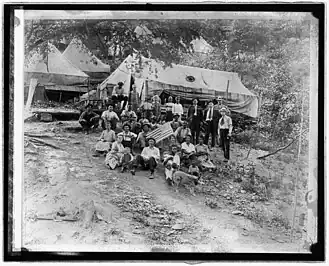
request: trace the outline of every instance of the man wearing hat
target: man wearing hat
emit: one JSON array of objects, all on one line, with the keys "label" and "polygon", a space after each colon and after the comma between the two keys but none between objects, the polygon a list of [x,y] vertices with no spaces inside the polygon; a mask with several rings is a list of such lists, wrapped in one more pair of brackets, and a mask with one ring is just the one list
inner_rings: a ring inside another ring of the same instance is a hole
[{"label": "man wearing hat", "polygon": [[123,137],[123,139],[122,143],[124,147],[129,147],[131,149],[133,148],[134,140],[136,139],[137,135],[129,130],[131,130],[131,125],[127,122],[123,124],[123,132],[119,133],[118,135],[119,137],[119,135]]},{"label": "man wearing hat", "polygon": [[220,139],[220,145],[222,148],[224,152],[224,156],[225,160],[223,161],[228,161],[230,158],[230,139],[232,132],[233,127],[232,123],[232,119],[227,114],[228,112],[226,108],[221,108],[220,111],[222,117],[219,119],[219,123],[218,126],[219,130],[218,134]]},{"label": "man wearing hat", "polygon": [[201,128],[201,123],[203,119],[203,114],[202,110],[198,105],[198,99],[194,98],[196,99],[193,99],[193,103],[192,106],[189,107],[188,112],[188,120],[190,121],[190,125],[189,126],[191,130],[193,141],[196,144],[198,140]]},{"label": "man wearing hat", "polygon": [[146,138],[146,137],[150,130],[150,123],[146,122],[147,123],[142,124],[142,132],[139,133],[137,137],[136,143],[141,150],[147,146],[148,146],[148,144]]},{"label": "man wearing hat", "polygon": [[211,147],[214,148],[216,142],[216,138],[218,130],[218,124],[220,116],[220,112],[214,108],[214,103],[211,101],[210,101],[206,110],[205,109],[204,119],[206,122],[206,123],[205,144],[208,145],[209,137],[211,133]]},{"label": "man wearing hat", "polygon": [[86,107],[86,111],[82,112],[81,116],[80,114],[79,122],[85,131],[85,134],[89,134],[89,129],[92,128],[97,128],[98,126],[100,116],[94,112],[92,110],[92,105],[90,104],[89,103]]},{"label": "man wearing hat", "polygon": [[191,133],[191,129],[186,126],[188,125],[186,121],[183,121],[182,126],[178,127],[176,131],[175,130],[174,134],[176,138],[180,144],[184,142],[186,138],[187,135],[191,135],[192,137]]},{"label": "man wearing hat", "polygon": [[152,115],[153,107],[151,102],[151,98],[149,95],[146,99],[146,103],[145,101],[141,107],[142,112],[143,112],[146,119],[150,120],[150,119]]},{"label": "man wearing hat", "polygon": [[135,174],[135,170],[137,169],[140,164],[144,170],[150,169],[150,172],[149,178],[152,179],[154,178],[154,172],[160,160],[160,153],[159,149],[155,146],[155,139],[153,138],[149,138],[148,141],[148,146],[143,148],[141,155],[137,155],[136,158],[134,165],[134,169],[131,171],[133,175]]}]

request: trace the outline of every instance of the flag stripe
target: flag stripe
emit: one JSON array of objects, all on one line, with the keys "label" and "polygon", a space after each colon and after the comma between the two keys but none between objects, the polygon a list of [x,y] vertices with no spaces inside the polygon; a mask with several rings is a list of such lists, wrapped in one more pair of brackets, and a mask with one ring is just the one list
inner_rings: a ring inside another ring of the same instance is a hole
[{"label": "flag stripe", "polygon": [[156,129],[151,132],[147,134],[147,138],[153,137],[151,138],[153,138],[158,142],[168,137],[174,133],[171,127],[170,122],[169,122],[165,124]]}]

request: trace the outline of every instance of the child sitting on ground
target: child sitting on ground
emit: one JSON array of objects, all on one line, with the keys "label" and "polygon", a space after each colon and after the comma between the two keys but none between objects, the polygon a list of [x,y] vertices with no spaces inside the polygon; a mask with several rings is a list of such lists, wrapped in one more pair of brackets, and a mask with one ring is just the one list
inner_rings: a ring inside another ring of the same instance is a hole
[{"label": "child sitting on ground", "polygon": [[172,150],[171,154],[164,154],[164,158],[165,174],[166,180],[171,186],[172,184],[172,180],[173,172],[179,170],[180,164],[180,159],[177,146],[172,146]]},{"label": "child sitting on ground", "polygon": [[198,179],[196,180],[195,181],[196,186],[198,183],[199,177],[200,179],[200,170],[198,166],[197,167],[197,163],[194,159],[192,162],[192,163],[189,168],[188,171],[189,174],[197,177]]},{"label": "child sitting on ground", "polygon": [[131,149],[128,147],[126,147],[123,152],[124,153],[121,159],[121,163],[120,161],[121,167],[121,173],[123,173],[127,170],[131,170],[132,165],[134,158],[134,157],[131,152]]}]

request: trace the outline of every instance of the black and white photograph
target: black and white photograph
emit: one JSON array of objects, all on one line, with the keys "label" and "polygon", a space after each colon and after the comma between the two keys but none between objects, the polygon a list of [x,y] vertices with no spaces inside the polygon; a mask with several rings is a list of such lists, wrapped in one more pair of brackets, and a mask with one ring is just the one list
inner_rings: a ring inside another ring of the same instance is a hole
[{"label": "black and white photograph", "polygon": [[[46,10],[25,8],[14,11],[14,76],[15,84],[14,109],[13,246],[30,251],[56,252],[137,252],[200,253],[258,253],[311,254],[311,246],[318,242],[318,144],[318,108],[319,19],[310,12],[212,11],[179,11],[126,9],[113,10],[109,7],[98,10],[78,9]],[[22,147],[15,153],[18,143]]]}]

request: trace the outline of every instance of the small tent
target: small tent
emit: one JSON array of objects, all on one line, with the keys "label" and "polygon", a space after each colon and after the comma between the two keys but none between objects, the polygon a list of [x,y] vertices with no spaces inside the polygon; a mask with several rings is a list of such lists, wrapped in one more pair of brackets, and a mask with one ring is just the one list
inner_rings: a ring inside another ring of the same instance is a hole
[{"label": "small tent", "polygon": [[111,67],[103,62],[90,52],[90,50],[83,44],[81,40],[74,38],[65,50],[63,54],[74,66],[78,68],[85,73],[90,77],[90,82],[95,83],[99,83],[103,81],[109,75]]},{"label": "small tent", "polygon": [[25,86],[25,94],[28,94],[28,85],[31,79],[36,79],[38,84],[33,99],[43,101],[47,99],[52,100],[63,100],[67,98],[66,95],[70,98],[81,95],[80,94],[88,91],[88,75],[83,72],[76,67],[60,53],[58,49],[49,43],[47,55],[43,56],[37,53],[31,56],[30,60],[25,64],[25,68],[24,79],[27,86]]},{"label": "small tent", "polygon": [[49,50],[48,54],[44,57],[39,54],[34,54],[26,65],[25,72],[25,82],[33,78],[38,78],[38,83],[43,84],[71,85],[76,85],[87,84],[89,76],[76,67],[60,53],[58,49],[54,45],[49,44],[48,50]]},{"label": "small tent", "polygon": [[[173,64],[172,67],[164,67],[164,63],[149,59],[140,56],[128,56],[112,74],[99,85],[101,90],[106,89],[107,84],[114,85],[120,82],[127,83],[131,74],[133,76],[137,90],[142,95],[159,95],[163,92],[173,96],[180,96],[181,99],[191,100],[195,97],[202,101],[207,101],[219,97],[225,98],[228,97],[227,105],[231,111],[242,113],[251,117],[257,117],[258,105],[258,98],[243,85],[237,73],[206,69]],[[127,87],[125,93],[128,94],[128,86],[123,87]]]}]

